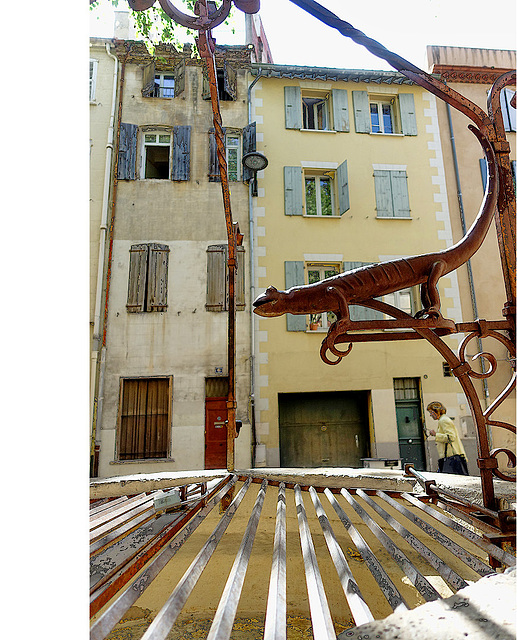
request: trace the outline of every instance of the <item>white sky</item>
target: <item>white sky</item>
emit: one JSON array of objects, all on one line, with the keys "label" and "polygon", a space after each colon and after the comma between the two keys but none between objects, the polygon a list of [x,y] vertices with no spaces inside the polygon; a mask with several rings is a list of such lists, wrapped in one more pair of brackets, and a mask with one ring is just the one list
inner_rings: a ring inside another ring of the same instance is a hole
[{"label": "white sky", "polygon": [[[480,14],[482,3],[476,0],[392,0],[381,2],[377,0],[367,3],[343,0],[321,0],[321,4],[391,50],[422,68],[426,67],[425,56],[425,45],[442,45],[487,48],[513,49],[516,45],[516,4],[514,0],[491,0],[486,3],[490,11],[490,16]],[[346,68],[391,69],[387,63],[371,54],[367,50],[311,16],[288,0],[262,0],[260,13],[275,63]],[[235,36],[223,25],[213,30],[218,44],[238,44],[244,41],[243,13],[235,11]],[[90,29],[92,35],[112,37],[113,21],[108,5],[108,0],[104,0],[103,20],[91,16]],[[174,0],[177,7],[181,8],[180,0]]]}]

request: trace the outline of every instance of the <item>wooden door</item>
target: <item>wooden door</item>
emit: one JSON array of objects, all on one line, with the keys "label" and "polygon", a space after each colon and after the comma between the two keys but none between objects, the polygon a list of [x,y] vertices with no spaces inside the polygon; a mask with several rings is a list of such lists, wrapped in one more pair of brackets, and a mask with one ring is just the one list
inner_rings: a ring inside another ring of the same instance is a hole
[{"label": "wooden door", "polygon": [[227,413],[226,398],[217,398],[207,397],[205,400],[205,469],[225,469],[227,464]]},{"label": "wooden door", "polygon": [[361,458],[369,456],[370,447],[369,442],[368,397],[367,392],[323,392],[315,393],[279,394],[279,415],[280,461],[282,467],[362,467]]}]

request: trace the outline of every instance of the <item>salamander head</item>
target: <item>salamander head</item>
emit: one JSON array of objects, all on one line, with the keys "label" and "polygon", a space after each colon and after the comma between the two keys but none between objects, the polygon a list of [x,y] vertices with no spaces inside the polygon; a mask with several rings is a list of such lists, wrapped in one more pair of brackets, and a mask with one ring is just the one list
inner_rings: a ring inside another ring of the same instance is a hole
[{"label": "salamander head", "polygon": [[286,311],[282,302],[285,296],[285,291],[279,291],[273,286],[269,286],[264,293],[257,297],[253,303],[254,311],[257,315],[265,317],[274,317],[282,315]]}]

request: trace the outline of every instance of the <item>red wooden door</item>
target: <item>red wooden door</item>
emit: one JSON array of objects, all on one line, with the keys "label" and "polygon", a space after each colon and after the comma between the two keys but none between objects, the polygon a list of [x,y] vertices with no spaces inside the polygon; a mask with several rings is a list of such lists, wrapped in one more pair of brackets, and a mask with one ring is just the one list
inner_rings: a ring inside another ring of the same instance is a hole
[{"label": "red wooden door", "polygon": [[227,415],[226,398],[206,398],[205,413],[205,469],[215,469],[226,468],[227,446]]}]

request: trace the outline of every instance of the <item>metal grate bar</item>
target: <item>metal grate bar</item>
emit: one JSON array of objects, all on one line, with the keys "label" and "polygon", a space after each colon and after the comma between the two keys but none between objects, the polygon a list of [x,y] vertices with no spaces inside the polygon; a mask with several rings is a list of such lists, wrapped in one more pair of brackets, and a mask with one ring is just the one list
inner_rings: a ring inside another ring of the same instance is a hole
[{"label": "metal grate bar", "polygon": [[111,545],[125,537],[137,529],[145,523],[155,518],[155,512],[152,506],[145,510],[145,512],[124,522],[125,524],[111,531],[103,537],[90,544],[90,556],[95,556]]},{"label": "metal grate bar", "polygon": [[278,495],[272,567],[269,586],[264,635],[263,640],[286,640],[286,511],[285,484],[280,482]]},{"label": "metal grate bar", "polygon": [[108,522],[129,511],[140,504],[153,500],[153,497],[143,493],[128,499],[122,503],[106,509],[105,510],[95,514],[90,513],[90,531]]},{"label": "metal grate bar", "polygon": [[356,493],[368,503],[384,520],[390,524],[392,528],[426,560],[441,576],[445,580],[456,590],[467,587],[468,583],[455,572],[440,558],[430,549],[416,538],[411,532],[404,527],[391,515],[387,512],[369,496],[360,490]]},{"label": "metal grate bar", "polygon": [[128,510],[122,514],[117,516],[90,532],[90,542],[92,543],[103,537],[110,532],[115,530],[132,519],[135,518],[144,512],[151,510],[154,512],[153,497],[151,496],[146,496],[146,500],[144,502],[134,505]]},{"label": "metal grate bar", "polygon": [[455,542],[415,515],[402,505],[388,496],[382,491],[376,491],[377,495],[383,499],[432,538],[436,540],[445,548],[461,560],[472,569],[481,575],[490,575],[495,572],[490,566],[483,562],[478,558],[461,547]]},{"label": "metal grate bar", "polygon": [[189,596],[210,559],[248,489],[251,483],[251,478],[248,478],[239,492],[221,518],[219,522],[203,547],[176,586],[171,595],[140,640],[164,640],[171,629]]},{"label": "metal grate bar", "polygon": [[233,475],[227,485],[217,493],[188,525],[184,527],[181,531],[161,553],[154,559],[143,573],[127,587],[115,601],[99,618],[91,628],[90,640],[104,640],[116,624],[152,582],[163,568],[167,564],[205,518],[235,483],[237,478]]},{"label": "metal grate bar", "polygon": [[208,635],[206,640],[228,640],[232,631],[234,621],[242,590],[255,537],[266,493],[268,481],[264,479],[261,485],[240,546],[227,581]]},{"label": "metal grate bar", "polygon": [[96,504],[90,508],[89,513],[90,517],[108,509],[115,508],[121,504],[129,499],[128,496],[123,496],[113,499],[106,498],[99,500],[100,504]]},{"label": "metal grate bar", "polygon": [[342,587],[356,625],[364,624],[373,620],[374,618],[368,606],[365,601],[357,584],[354,579],[344,554],[335,537],[333,529],[314,488],[310,487],[309,491],[316,511],[317,516],[323,531],[326,543],[340,579]]},{"label": "metal grate bar", "polygon": [[294,489],[295,495],[295,501],[298,518],[299,530],[302,552],[305,568],[306,581],[308,593],[314,640],[337,640],[319,568],[305,510],[300,486],[297,484]]},{"label": "metal grate bar", "polygon": [[506,552],[495,545],[486,541],[482,537],[461,525],[461,524],[435,509],[424,503],[408,493],[405,492],[400,495],[407,501],[451,529],[458,533],[478,546],[499,561],[507,566],[516,566],[516,558]]},{"label": "metal grate bar", "polygon": [[440,595],[423,575],[414,566],[407,557],[384,532],[379,526],[359,504],[355,498],[345,489],[341,489],[341,493],[367,525],[373,533],[405,573],[409,579],[421,594],[427,601],[432,601],[440,599]]},{"label": "metal grate bar", "polygon": [[386,572],[364,539],[354,526],[337,500],[331,491],[327,488],[324,492],[347,531],[366,564],[393,610],[397,612],[401,612],[410,610],[399,591]]}]

